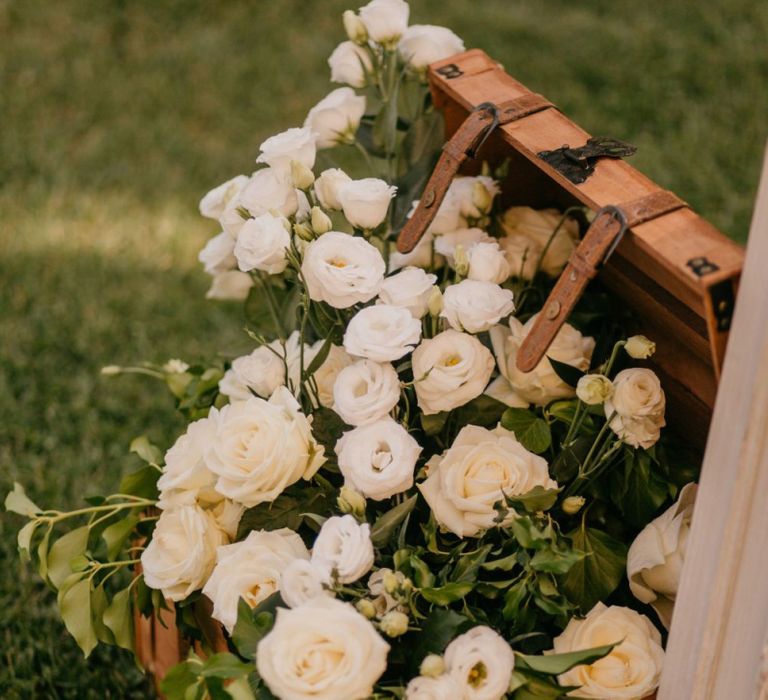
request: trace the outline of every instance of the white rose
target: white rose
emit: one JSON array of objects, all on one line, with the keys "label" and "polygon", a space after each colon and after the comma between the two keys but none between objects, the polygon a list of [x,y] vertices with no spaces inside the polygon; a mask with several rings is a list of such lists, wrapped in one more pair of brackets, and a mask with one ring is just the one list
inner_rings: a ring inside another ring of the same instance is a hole
[{"label": "white rose", "polygon": [[[465,176],[455,178],[451,184],[449,189],[452,198],[457,206],[462,217],[476,219],[482,217],[489,210],[493,200],[500,193],[500,187],[494,179],[488,176],[482,175],[478,176]],[[478,206],[475,193],[477,185],[482,185],[491,201],[482,211]]]},{"label": "white rose", "polygon": [[201,200],[199,204],[199,210],[202,215],[208,218],[219,219],[222,215],[227,204],[234,199],[235,199],[244,186],[248,181],[248,177],[244,175],[238,175],[208,192]]},{"label": "white rose", "polygon": [[209,240],[199,254],[198,259],[204,266],[204,271],[208,274],[213,275],[233,269],[238,265],[234,253],[234,241],[230,235],[226,232],[222,232]]},{"label": "white rose", "polygon": [[427,231],[418,242],[411,252],[407,253],[401,253],[394,249],[390,252],[389,261],[389,272],[394,272],[400,269],[411,266],[422,268],[438,269],[443,266],[444,261],[443,257],[435,253],[433,248],[434,238],[431,232]]},{"label": "white rose", "polygon": [[324,522],[313,546],[311,559],[312,563],[330,574],[341,583],[352,583],[366,574],[374,564],[374,551],[370,536],[370,527],[367,523],[361,524],[351,515],[332,516]]},{"label": "white rose", "polygon": [[507,280],[511,273],[510,267],[497,241],[485,242],[481,241],[470,246],[467,251],[467,255],[469,267],[467,278],[471,280],[490,282],[501,284]]},{"label": "white rose", "polygon": [[338,197],[341,204],[345,218],[355,227],[366,230],[372,230],[378,227],[385,219],[391,200],[396,194],[397,188],[389,185],[383,180],[375,178],[366,178],[358,180],[351,180],[340,185],[338,189]]},{"label": "white rose", "polygon": [[309,127],[294,127],[266,139],[260,146],[261,153],[256,160],[257,163],[265,163],[283,175],[289,176],[291,172],[291,163],[296,161],[310,170],[314,167],[316,155],[316,135]]},{"label": "white rose", "polygon": [[586,374],[579,379],[576,388],[576,396],[583,402],[588,405],[598,405],[603,403],[613,394],[613,385],[610,379],[604,375],[596,374]]},{"label": "white rose", "polygon": [[463,691],[462,697],[466,700],[500,700],[505,697],[510,685],[515,663],[514,652],[507,642],[494,630],[486,626],[478,626],[457,637],[447,646],[444,655],[447,674],[454,679]]},{"label": "white rose", "polygon": [[283,272],[287,266],[286,253],[290,245],[290,234],[286,225],[286,219],[274,217],[270,214],[263,214],[251,219],[247,220],[238,234],[234,252],[240,271],[247,272],[255,269],[271,274],[278,274]]},{"label": "white rose", "polygon": [[214,567],[217,547],[226,544],[227,536],[217,525],[212,514],[195,505],[185,505],[163,511],[155,526],[151,541],[140,557],[145,582],[148,587],[161,590],[165,598],[174,601],[181,601],[204,585]]},{"label": "white rose", "polygon": [[403,0],[372,0],[359,10],[359,15],[366,28],[369,38],[375,42],[387,45],[394,45],[407,29],[410,9],[408,3]]},{"label": "white rose", "polygon": [[207,510],[213,517],[218,527],[224,531],[230,539],[235,539],[240,521],[245,509],[243,505],[222,497],[213,490],[211,494],[218,498],[207,504]]},{"label": "white rose", "polygon": [[298,403],[285,387],[279,387],[268,401],[256,397],[227,405],[220,411],[216,439],[206,454],[207,467],[218,476],[216,491],[248,507],[273,500],[286,488],[302,478],[310,479],[325,461],[323,450],[312,435],[309,420],[301,413]]},{"label": "white rose", "polygon": [[655,353],[656,347],[655,343],[643,335],[635,335],[628,338],[626,342],[625,349],[628,355],[634,359],[647,359]]},{"label": "white rose", "polygon": [[372,694],[374,685],[386,669],[389,646],[376,631],[372,624],[349,604],[321,595],[292,610],[279,607],[273,629],[257,644],[256,663],[258,672],[274,695],[282,700],[321,700],[364,699]]},{"label": "white rose", "polygon": [[555,399],[575,396],[575,390],[560,379],[549,361],[549,357],[583,371],[588,370],[595,343],[593,338],[584,336],[570,324],[565,323],[558,332],[547,350],[546,354],[535,368],[529,372],[521,372],[516,365],[517,354],[522,343],[534,324],[538,313],[523,324],[514,317],[510,317],[508,328],[502,325],[495,326],[490,331],[492,344],[502,378],[501,382],[506,384],[512,395],[517,397],[517,403],[507,399],[500,399],[515,406],[529,404],[543,405]]},{"label": "white rose", "polygon": [[498,514],[494,506],[502,499],[502,495],[519,496],[527,493],[537,486],[554,490],[558,484],[549,477],[547,461],[527,450],[517,440],[514,433],[499,426],[492,431],[476,426],[468,425],[461,430],[450,448],[441,455],[434,455],[427,464],[428,478],[418,486],[441,526],[460,537],[475,536],[492,527]]},{"label": "white rose", "polygon": [[434,246],[437,253],[445,257],[450,266],[454,268],[457,247],[460,246],[465,253],[474,245],[481,242],[492,243],[495,239],[491,238],[486,232],[478,228],[461,228],[435,236],[435,241]]},{"label": "white rose", "polygon": [[481,394],[488,383],[494,368],[494,362],[491,353],[474,336],[449,329],[430,339],[424,340],[414,351],[412,357],[414,379],[419,408],[427,415],[449,410],[464,405]]},{"label": "white rose", "polygon": [[[329,350],[328,355],[322,364],[312,375],[317,392],[320,405],[329,408],[333,408],[334,396],[334,387],[339,373],[355,361],[342,347],[332,344]],[[309,367],[313,359],[326,342],[323,340],[319,340],[305,351],[305,369]]]},{"label": "white rose", "polygon": [[434,62],[464,51],[465,47],[463,41],[453,32],[445,27],[429,25],[412,25],[405,30],[402,36],[398,47],[401,57],[415,69],[420,70],[426,69],[428,65]]},{"label": "white rose", "polygon": [[449,675],[444,675],[436,677],[419,676],[412,679],[406,687],[404,696],[405,700],[463,700],[464,696],[462,687]]},{"label": "white rose", "polygon": [[351,181],[351,179],[345,172],[338,168],[325,169],[314,182],[314,191],[320,203],[324,208],[332,210],[341,210],[342,206],[338,198],[339,191],[339,187],[343,184]]},{"label": "white rose", "polygon": [[691,483],[682,488],[677,502],[645,527],[636,538],[629,549],[627,560],[627,573],[631,591],[638,600],[652,605],[665,627],[669,629],[674,605],[684,562],[697,488],[696,484]]},{"label": "white rose", "polygon": [[379,295],[380,300],[388,305],[407,308],[414,318],[420,319],[428,312],[428,303],[433,287],[437,280],[436,275],[426,273],[423,269],[416,267],[408,267],[400,272],[384,279]]},{"label": "white rose", "polygon": [[305,559],[295,559],[283,570],[280,582],[280,591],[283,601],[291,608],[297,607],[321,595],[333,595],[325,586],[330,583],[327,572]]},{"label": "white rose", "polygon": [[350,321],[344,335],[344,348],[352,355],[369,359],[378,362],[394,361],[409,353],[419,341],[421,334],[421,322],[413,317],[408,309],[384,304],[379,304],[361,309]]},{"label": "white rose", "polygon": [[503,289],[495,283],[465,279],[457,284],[447,287],[443,294],[443,309],[440,316],[447,319],[448,323],[457,330],[464,330],[471,333],[478,333],[487,330],[514,311],[513,294],[511,290]]},{"label": "white rose", "polygon": [[661,428],[665,426],[665,395],[657,376],[652,370],[644,368],[629,368],[618,373],[614,379],[614,391],[612,396],[606,400],[604,407],[607,419],[613,417],[610,421],[610,427],[621,440],[634,447],[641,447],[647,449],[658,441]]},{"label": "white rose", "polygon": [[249,275],[238,270],[231,270],[226,272],[222,272],[214,275],[211,286],[206,294],[206,298],[212,299],[223,300],[243,301],[247,298],[250,290],[254,283],[252,279]]},{"label": "white rose", "polygon": [[309,560],[309,552],[300,537],[287,527],[271,531],[251,531],[244,541],[220,547],[217,552],[216,565],[202,592],[213,602],[212,617],[222,623],[231,634],[237,620],[238,603],[241,597],[252,609],[280,589],[281,577],[287,566],[297,559]]},{"label": "white rose", "polygon": [[606,607],[603,603],[597,603],[584,619],[572,618],[561,635],[554,639],[554,653],[558,654],[584,650],[603,645],[617,643],[616,647],[606,656],[590,665],[580,665],[559,676],[560,685],[580,686],[573,694],[581,698],[594,698],[606,700],[641,700],[651,694],[658,686],[664,658],[660,634],[647,617],[625,607],[617,606]]},{"label": "white rose", "polygon": [[310,298],[315,301],[324,301],[336,308],[347,308],[357,303],[367,302],[378,294],[385,273],[385,263],[379,251],[364,239],[343,233],[331,231],[312,242],[307,246],[301,268]]},{"label": "white rose", "polygon": [[348,425],[359,426],[375,422],[388,414],[398,403],[400,396],[400,383],[396,370],[388,363],[378,363],[365,359],[341,369],[337,377],[333,389],[333,409]]},{"label": "white rose", "polygon": [[[254,173],[238,198],[238,203],[248,210],[253,216],[269,213],[286,217],[292,217],[298,210],[299,202],[295,189],[289,175],[284,174],[272,168],[262,168]],[[243,227],[239,225],[238,230]],[[237,236],[237,231],[233,234]]]},{"label": "white rose", "polygon": [[357,427],[343,434],[335,446],[339,467],[347,483],[364,496],[376,500],[382,500],[407,490],[413,485],[415,466],[422,449],[405,428],[390,417],[386,417],[368,425]]},{"label": "white rose", "polygon": [[[563,215],[555,209],[535,210],[529,207],[511,207],[500,217],[499,222],[505,236],[500,240],[500,244],[506,255],[513,275],[526,279],[531,279],[547,244]],[[551,277],[557,277],[562,271],[579,241],[579,229],[576,220],[567,218],[548,248],[540,267],[541,271]]]},{"label": "white rose", "polygon": [[365,113],[366,105],[366,98],[355,94],[354,90],[348,87],[343,87],[334,90],[313,107],[308,113],[304,125],[317,135],[317,147],[321,149],[330,148],[340,143],[348,143],[353,142],[361,119]]},{"label": "white rose", "polygon": [[369,53],[365,49],[349,40],[338,45],[334,50],[328,60],[328,64],[331,70],[331,82],[348,84],[354,88],[364,88],[367,83],[367,76],[373,72],[373,66]]}]

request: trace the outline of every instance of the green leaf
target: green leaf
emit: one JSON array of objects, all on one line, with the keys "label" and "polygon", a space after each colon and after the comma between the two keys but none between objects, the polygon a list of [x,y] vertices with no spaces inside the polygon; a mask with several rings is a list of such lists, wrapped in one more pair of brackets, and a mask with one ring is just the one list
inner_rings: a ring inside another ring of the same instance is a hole
[{"label": "green leaf", "polygon": [[140,498],[157,499],[159,494],[158,490],[156,485],[161,473],[156,467],[149,465],[134,472],[128,474],[123,477],[120,483],[120,493],[136,496]]},{"label": "green leaf", "polygon": [[474,583],[466,582],[453,582],[437,588],[428,588],[420,589],[419,594],[428,602],[438,605],[445,606],[462,599],[472,591],[474,587]]},{"label": "green leaf", "polygon": [[493,546],[494,545],[488,544],[471,553],[462,553],[449,579],[455,582],[474,582],[481,566],[485,561]]},{"label": "green leaf", "polygon": [[461,632],[471,624],[469,618],[450,609],[436,608],[429,615],[423,625],[421,633],[417,636],[413,649],[412,659],[416,667],[427,654],[432,653],[442,654],[448,644]]},{"label": "green leaf", "polygon": [[586,556],[581,552],[568,549],[558,549],[550,548],[537,551],[530,562],[530,567],[535,570],[545,573],[560,574],[565,574],[578,562]]},{"label": "green leaf", "polygon": [[103,585],[95,586],[91,591],[91,606],[92,624],[98,640],[106,644],[113,645],[115,644],[114,636],[110,628],[104,623],[103,618],[104,614],[108,607],[108,599]]},{"label": "green leaf", "polygon": [[24,489],[21,484],[14,482],[14,487],[12,491],[7,494],[4,504],[7,511],[30,517],[42,512],[42,509],[39,507],[27,497]]},{"label": "green leaf", "polygon": [[566,363],[564,363],[547,356],[548,359],[553,369],[560,379],[572,388],[575,388],[580,378],[585,375],[585,372],[576,367]]},{"label": "green leaf", "polygon": [[142,460],[148,463],[157,465],[161,463],[162,457],[162,452],[158,447],[151,443],[146,435],[142,435],[133,439],[129,447],[130,452],[137,454]]},{"label": "green leaf", "polygon": [[496,426],[507,409],[507,406],[501,402],[484,394],[482,394],[466,404],[455,410],[457,424],[460,428],[466,425],[475,425],[488,428]]},{"label": "green leaf", "polygon": [[624,465],[623,474],[616,468],[615,479],[620,480],[620,485],[610,490],[612,499],[631,525],[636,528],[641,528],[649,522],[668,498],[670,490],[669,482],[657,472],[648,453],[643,450],[635,450],[627,448],[624,454]]},{"label": "green leaf", "polygon": [[523,578],[508,589],[504,598],[505,603],[502,611],[503,617],[507,620],[516,619],[518,616],[518,612],[521,606],[529,594],[526,578]]},{"label": "green leaf", "polygon": [[584,436],[579,436],[571,445],[562,448],[550,465],[550,470],[554,479],[559,483],[563,484],[569,482],[576,476],[581,465],[589,452],[594,441],[592,437]]},{"label": "green leaf", "polygon": [[91,612],[91,582],[88,578],[84,578],[71,585],[64,593],[59,604],[60,615],[67,629],[73,637],[87,658],[97,643],[97,637],[92,623]]},{"label": "green leaf", "polygon": [[131,605],[131,588],[126,588],[117,592],[103,614],[102,619],[107,628],[111,630],[116,645],[122,648],[130,650],[134,649],[133,617]]},{"label": "green leaf", "polygon": [[517,551],[500,559],[485,562],[481,565],[483,570],[492,571],[510,571],[518,562],[518,558]]},{"label": "green leaf", "polygon": [[48,578],[56,589],[60,588],[65,579],[72,574],[71,561],[86,552],[88,542],[89,530],[88,526],[82,526],[62,536],[54,542],[48,555]]},{"label": "green leaf", "polygon": [[236,655],[226,652],[222,652],[213,655],[206,660],[201,671],[201,676],[205,678],[213,677],[226,679],[239,677],[249,674],[253,669],[253,664],[241,661]]},{"label": "green leaf", "polygon": [[415,585],[420,588],[428,588],[432,587],[435,581],[435,577],[428,566],[424,561],[414,554],[411,554],[408,560],[408,563],[412,570],[412,575]]},{"label": "green leaf", "polygon": [[574,565],[562,579],[560,587],[564,594],[584,612],[588,611],[598,602],[604,599],[616,589],[625,574],[627,546],[600,530],[583,525],[570,534],[574,548],[585,553],[585,557]]},{"label": "green leaf", "polygon": [[439,412],[434,414],[426,414],[420,413],[420,421],[422,428],[426,435],[431,436],[437,435],[442,431],[449,416],[449,412]]},{"label": "green leaf", "polygon": [[520,506],[517,510],[523,510],[530,513],[549,510],[555,503],[559,493],[559,489],[547,489],[541,485],[537,485],[532,489],[524,494],[506,497],[507,503],[513,506]]},{"label": "green leaf", "polygon": [[513,432],[518,441],[528,450],[537,454],[541,454],[549,448],[552,440],[551,431],[548,423],[528,409],[516,408],[507,408],[501,418],[501,423],[504,428]]},{"label": "green leaf", "polygon": [[343,433],[348,427],[338,415],[332,409],[321,407],[313,412],[312,417],[312,433],[315,438],[325,449],[326,455],[330,457],[335,456],[334,448],[337,442]]},{"label": "green leaf", "polygon": [[268,504],[261,504],[246,510],[239,521],[236,539],[240,540],[253,530],[273,530],[286,527],[297,531],[306,517],[312,514],[327,516],[332,506],[328,492],[321,488],[300,483],[291,493],[285,492]]},{"label": "green leaf", "polygon": [[327,358],[333,345],[331,337],[328,337],[313,358],[308,367],[305,368],[305,376],[308,377],[314,374],[323,364]]},{"label": "green leaf", "polygon": [[38,567],[39,575],[45,580],[48,578],[48,547],[52,530],[52,525],[49,524],[43,537],[37,547]]},{"label": "green leaf", "polygon": [[185,661],[172,667],[167,673],[159,685],[160,689],[167,700],[188,700],[195,697],[194,694],[189,695],[187,690],[199,684],[201,681],[197,672],[202,664],[198,663],[194,665],[189,661]]},{"label": "green leaf", "polygon": [[261,640],[271,629],[273,625],[277,608],[284,604],[278,592],[270,596],[253,609],[241,598],[238,603],[238,617],[231,637],[239,654],[245,658],[251,659],[255,658],[257,645]]},{"label": "green leaf", "polygon": [[385,513],[376,519],[371,530],[371,540],[376,548],[381,548],[386,546],[395,530],[405,519],[415,506],[418,498],[416,493],[405,501]]},{"label": "green leaf", "polygon": [[541,656],[532,656],[516,653],[516,668],[527,669],[541,673],[556,676],[566,672],[576,666],[584,664],[591,664],[606,656],[615,648],[616,644],[602,646],[573,652],[558,654],[549,654]]},{"label": "green leaf", "polygon": [[24,558],[28,560],[30,556],[30,551],[31,543],[34,533],[41,521],[35,520],[31,520],[22,527],[19,532],[17,538],[17,545],[20,552]]},{"label": "green leaf", "polygon": [[109,526],[103,531],[102,536],[107,546],[107,555],[109,561],[114,561],[120,553],[125,542],[133,531],[140,518],[139,514],[135,512],[131,512]]},{"label": "green leaf", "polygon": [[509,528],[520,546],[526,549],[539,549],[551,543],[551,538],[548,534],[537,527],[528,516],[514,518],[510,523]]}]

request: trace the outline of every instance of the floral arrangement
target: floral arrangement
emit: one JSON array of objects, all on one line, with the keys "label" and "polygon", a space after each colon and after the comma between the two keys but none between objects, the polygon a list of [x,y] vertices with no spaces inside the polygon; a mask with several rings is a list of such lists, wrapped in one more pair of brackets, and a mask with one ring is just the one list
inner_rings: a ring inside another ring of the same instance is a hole
[{"label": "floral arrangement", "polygon": [[[589,212],[503,208],[500,194],[505,164],[455,179],[434,221],[413,253],[401,254],[392,245],[435,162],[443,132],[426,88],[426,66],[464,49],[461,39],[444,27],[408,25],[409,6],[401,0],[375,0],[343,17],[347,38],[330,56],[331,80],[343,84],[311,109],[304,124],[268,138],[261,146],[256,173],[237,176],[205,195],[199,209],[223,228],[203,249],[199,258],[213,279],[209,297],[242,300],[255,350],[245,356],[193,367],[179,360],[133,368],[105,367],[105,374],[139,372],[164,380],[190,424],[165,453],[141,436],[131,447],[147,465],[124,478],[118,494],[87,499],[87,506],[71,512],[41,509],[16,485],[5,506],[30,518],[18,535],[19,548],[56,590],[63,622],[87,655],[99,641],[133,649],[133,611],[175,610],[177,624],[199,649],[168,674],[161,687],[169,698],[486,700],[575,697],[641,699],[655,692],[663,665],[662,628],[669,625],[696,491],[686,456],[665,433],[665,395],[654,372],[640,364],[656,350],[650,339],[624,335],[625,319],[599,289],[589,293],[533,372],[521,373],[514,362],[519,348],[589,218]],[[214,653],[196,612],[204,599],[225,632],[229,651]],[[79,520],[82,524],[61,534],[57,526]]]}]

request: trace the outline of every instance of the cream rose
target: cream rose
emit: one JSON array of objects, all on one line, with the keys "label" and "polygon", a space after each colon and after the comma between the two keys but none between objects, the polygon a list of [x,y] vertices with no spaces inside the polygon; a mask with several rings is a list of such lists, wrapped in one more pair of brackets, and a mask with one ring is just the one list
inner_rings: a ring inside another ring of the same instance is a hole
[{"label": "cream rose", "polygon": [[426,69],[429,64],[461,52],[465,50],[463,41],[453,32],[449,29],[444,27],[431,25],[411,25],[406,29],[401,38],[398,49],[403,60],[417,70],[422,71]]},{"label": "cream rose", "polygon": [[375,422],[387,415],[398,403],[400,396],[400,383],[396,370],[388,363],[379,363],[364,359],[342,369],[336,378],[333,390],[333,409],[348,425],[361,426]]},{"label": "cream rose", "polygon": [[411,352],[421,337],[421,322],[413,317],[408,309],[384,304],[379,304],[361,309],[350,321],[344,335],[344,348],[352,355],[380,362],[394,361]]},{"label": "cream rose", "polygon": [[411,679],[406,687],[404,696],[405,700],[463,700],[464,696],[462,687],[449,675],[444,675],[436,677],[420,676]]},{"label": "cream rose", "polygon": [[331,81],[337,83],[345,83],[354,88],[362,88],[366,86],[368,76],[373,72],[373,66],[369,53],[362,47],[351,41],[345,41],[338,45],[334,50],[328,60],[328,64],[331,70]]},{"label": "cream rose", "polygon": [[389,185],[383,180],[375,178],[366,178],[342,183],[338,188],[338,198],[343,210],[345,218],[355,227],[366,230],[372,230],[378,227],[385,219],[391,200],[396,194],[397,188]]},{"label": "cream rose", "polygon": [[227,232],[222,232],[209,240],[199,254],[198,259],[204,266],[204,270],[207,274],[212,275],[234,269],[238,266],[234,253],[234,242],[231,236]]},{"label": "cream rose", "polygon": [[324,301],[336,308],[347,308],[357,303],[367,302],[378,294],[385,273],[385,263],[379,251],[364,239],[343,233],[331,231],[312,242],[307,246],[301,268],[310,298],[315,301]]},{"label": "cream rose", "polygon": [[487,385],[494,368],[493,358],[489,350],[475,337],[449,328],[431,339],[424,340],[413,352],[412,359],[415,388],[420,409],[427,415],[450,410],[467,403],[481,394]]},{"label": "cream rose", "polygon": [[242,189],[248,181],[248,177],[244,175],[238,175],[208,192],[201,200],[199,204],[199,210],[202,215],[208,218],[219,219],[222,215],[228,203],[236,198]]},{"label": "cream rose", "polygon": [[447,646],[444,656],[447,675],[454,679],[464,693],[460,696],[466,700],[500,700],[505,697],[510,685],[515,663],[514,653],[510,646],[497,632],[486,626],[478,626],[457,637]]},{"label": "cream rose", "polygon": [[[354,362],[353,358],[341,347],[332,344],[329,350],[328,355],[322,364],[312,375],[317,392],[320,405],[329,408],[333,408],[334,397],[333,392],[337,377],[342,370]],[[304,363],[306,369],[326,342],[322,339],[317,341],[305,351]]]},{"label": "cream rose", "polygon": [[451,267],[455,267],[456,249],[460,246],[465,254],[471,247],[480,242],[491,243],[495,241],[486,232],[478,228],[461,228],[435,236],[435,241],[434,246],[437,253],[443,256]]},{"label": "cream rose", "polygon": [[314,167],[316,155],[316,134],[308,127],[295,127],[275,135],[265,140],[260,146],[261,153],[256,160],[257,163],[265,163],[279,173],[289,176],[291,172],[291,163],[296,161],[310,170]]},{"label": "cream rose", "polygon": [[427,273],[418,267],[408,267],[400,272],[385,279],[382,284],[379,297],[382,302],[389,305],[406,308],[410,311],[414,318],[420,319],[428,312],[428,303],[433,287],[437,280],[436,275]]},{"label": "cream rose", "polygon": [[583,402],[588,405],[598,405],[604,403],[613,393],[613,384],[609,378],[600,374],[586,374],[579,379],[576,388],[576,396]]},{"label": "cream rose", "polygon": [[[299,203],[297,192],[290,178],[290,173],[285,174],[272,168],[262,168],[254,173],[239,195],[237,204],[242,206],[254,216],[270,213],[279,216],[290,217],[297,213]],[[223,227],[232,235],[236,236],[242,228],[244,222],[228,228],[222,220]],[[243,218],[235,212],[230,216]]]},{"label": "cream rose", "polygon": [[386,669],[389,646],[376,631],[371,623],[350,604],[324,596],[319,596],[292,610],[279,607],[273,629],[257,644],[256,663],[258,672],[274,695],[282,700],[319,700],[364,699],[372,694],[374,685]]},{"label": "cream rose", "polygon": [[309,552],[300,537],[287,527],[271,531],[251,531],[244,541],[220,547],[217,552],[215,567],[202,592],[213,602],[212,617],[222,623],[231,634],[237,620],[238,603],[241,597],[252,609],[280,589],[281,577],[286,568],[295,560],[309,560]]},{"label": "cream rose", "polygon": [[382,500],[407,490],[413,485],[415,465],[422,448],[404,427],[388,416],[373,423],[355,428],[343,434],[335,446],[339,467],[346,483],[368,499]]},{"label": "cream rose", "polygon": [[632,368],[620,371],[614,379],[614,393],[605,403],[605,414],[610,420],[610,427],[622,441],[634,447],[641,447],[647,449],[658,441],[661,428],[665,426],[665,395],[657,376],[652,370],[644,368]]},{"label": "cream rose", "polygon": [[325,169],[314,182],[314,191],[320,203],[324,208],[332,210],[341,210],[342,206],[338,198],[339,190],[340,186],[352,180],[343,170],[337,168]]},{"label": "cream rose", "polygon": [[324,522],[313,546],[311,560],[313,564],[329,574],[340,583],[352,583],[366,574],[374,564],[374,551],[370,536],[370,527],[367,523],[361,524],[351,515],[332,516]]},{"label": "cream rose", "polygon": [[640,700],[651,694],[658,686],[664,658],[660,634],[647,617],[625,607],[617,606],[606,607],[603,603],[597,603],[584,619],[571,619],[563,633],[554,640],[554,653],[568,653],[613,643],[618,644],[608,655],[590,665],[580,665],[559,676],[560,685],[580,686],[573,694],[581,698],[594,698],[606,700]]},{"label": "cream rose", "polygon": [[467,251],[468,269],[467,279],[502,284],[510,277],[511,269],[497,241],[485,242],[481,241],[470,246]]},{"label": "cream rose", "polygon": [[475,536],[492,527],[498,514],[494,506],[506,496],[520,496],[539,486],[549,489],[557,489],[557,483],[549,477],[547,461],[527,450],[516,439],[514,433],[499,426],[492,431],[476,426],[468,425],[462,429],[449,449],[442,454],[433,456],[427,464],[428,478],[418,486],[441,526],[460,537]]},{"label": "cream rose", "polygon": [[206,298],[212,299],[232,301],[243,301],[247,298],[251,288],[254,283],[252,279],[249,275],[238,270],[231,270],[224,272],[218,273],[213,276],[212,284],[206,294]]},{"label": "cream rose", "polygon": [[281,597],[288,607],[295,608],[321,595],[333,595],[326,587],[330,582],[328,572],[313,564],[307,559],[295,559],[283,570],[280,582],[280,589]]},{"label": "cream rose", "polygon": [[140,557],[145,584],[149,587],[161,590],[165,598],[174,601],[181,601],[203,586],[214,568],[217,547],[227,543],[227,536],[217,525],[212,514],[195,505],[184,505],[162,512],[155,526],[151,541]]},{"label": "cream rose", "polygon": [[227,405],[220,412],[216,438],[204,457],[208,468],[218,476],[216,491],[248,507],[273,500],[287,487],[302,478],[309,480],[325,461],[323,450],[312,435],[309,421],[290,392],[284,387],[279,387],[268,401],[256,397]]},{"label": "cream rose", "polygon": [[366,108],[366,98],[355,94],[354,90],[348,87],[343,87],[334,90],[324,98],[310,110],[303,125],[317,135],[317,147],[321,149],[330,148],[340,143],[347,143],[354,142],[355,136]]},{"label": "cream rose", "polygon": [[636,538],[630,547],[627,558],[627,573],[631,591],[638,600],[653,606],[665,627],[669,629],[676,597],[686,553],[687,545],[697,488],[696,484],[691,483],[682,488],[677,502],[645,527]]},{"label": "cream rose", "polygon": [[[538,315],[537,313],[524,324],[514,317],[510,317],[508,328],[501,325],[493,327],[490,331],[492,344],[500,372],[512,397],[502,398],[501,393],[496,395],[510,405],[520,406],[529,403],[543,405],[555,399],[573,397],[575,390],[560,379],[549,361],[549,357],[583,371],[588,370],[595,343],[593,338],[584,336],[570,324],[565,323],[558,332],[548,349],[546,355],[532,371],[525,373],[519,370],[516,365],[517,354],[523,341],[530,331]],[[513,402],[515,396],[517,401]]]},{"label": "cream rose", "polygon": [[359,15],[367,31],[368,37],[375,42],[390,46],[394,45],[407,29],[410,9],[408,3],[403,0],[372,0],[368,4],[359,9]]},{"label": "cream rose", "polygon": [[247,272],[254,270],[258,270],[271,274],[278,274],[283,272],[287,266],[286,254],[290,244],[289,226],[286,219],[275,217],[270,214],[263,214],[246,221],[237,236],[234,252],[240,271]]},{"label": "cream rose", "polygon": [[447,287],[443,294],[443,309],[440,316],[446,319],[453,328],[471,333],[478,333],[489,329],[514,311],[513,294],[510,290],[502,289],[499,285],[489,282],[466,279],[457,284]]}]

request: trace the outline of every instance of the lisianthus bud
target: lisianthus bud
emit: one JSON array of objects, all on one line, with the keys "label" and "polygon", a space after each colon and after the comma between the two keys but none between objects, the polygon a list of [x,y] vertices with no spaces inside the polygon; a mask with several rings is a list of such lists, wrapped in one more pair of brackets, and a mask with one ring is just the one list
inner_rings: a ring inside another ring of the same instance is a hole
[{"label": "lisianthus bud", "polygon": [[365,513],[366,505],[366,500],[362,495],[352,488],[344,485],[340,490],[340,494],[337,500],[337,504],[340,510],[346,514],[351,514],[359,518],[363,518]]},{"label": "lisianthus bud", "polygon": [[601,404],[613,394],[613,385],[610,379],[604,375],[596,374],[587,374],[579,378],[576,389],[576,396],[587,405],[597,405]]},{"label": "lisianthus bud", "polygon": [[643,335],[637,335],[629,338],[626,343],[625,348],[627,354],[634,359],[646,359],[650,357],[654,354],[656,347],[655,343]]},{"label": "lisianthus bud", "polygon": [[469,271],[469,258],[463,245],[458,245],[455,247],[454,258],[454,268],[457,274],[462,277],[466,277]]},{"label": "lisianthus bud", "polygon": [[397,610],[393,610],[385,614],[380,623],[380,628],[383,633],[390,637],[397,637],[403,635],[408,629],[409,620],[407,615]]},{"label": "lisianthus bud", "polygon": [[443,674],[445,670],[445,663],[442,656],[435,654],[428,654],[421,663],[419,671],[420,675],[429,677],[436,678]]},{"label": "lisianthus bud", "polygon": [[443,299],[441,289],[437,286],[433,286],[428,301],[428,306],[429,314],[434,317],[438,317],[443,309]]},{"label": "lisianthus bud", "polygon": [[492,206],[493,198],[487,187],[481,181],[477,181],[473,184],[472,193],[472,204],[482,213],[487,214]]},{"label": "lisianthus bud", "polygon": [[345,10],[342,16],[344,28],[349,40],[359,45],[364,45],[368,39],[367,31],[365,25],[358,15],[353,10]]},{"label": "lisianthus bud", "polygon": [[392,594],[397,591],[400,586],[401,581],[397,574],[391,570],[387,570],[383,577],[383,582],[386,592]]},{"label": "lisianthus bud", "polygon": [[307,224],[303,223],[296,223],[293,227],[294,232],[301,240],[306,241],[312,241],[315,237],[313,231]]},{"label": "lisianthus bud", "polygon": [[300,161],[292,160],[291,163],[291,177],[294,187],[300,190],[307,190],[314,182],[315,178],[314,174],[310,168]]},{"label": "lisianthus bud", "polygon": [[332,221],[324,211],[319,206],[313,206],[311,210],[311,223],[313,231],[318,235],[328,232],[332,229]]},{"label": "lisianthus bud", "polygon": [[122,371],[122,367],[115,365],[109,365],[101,368],[100,373],[105,376],[114,376],[119,375]]},{"label": "lisianthus bud", "polygon": [[569,515],[573,515],[579,512],[586,502],[585,498],[581,496],[571,496],[564,499],[562,506],[562,511]]},{"label": "lisianthus bud", "polygon": [[373,619],[376,615],[376,609],[374,603],[370,600],[366,598],[361,598],[356,602],[355,606],[359,613],[368,619]]}]

